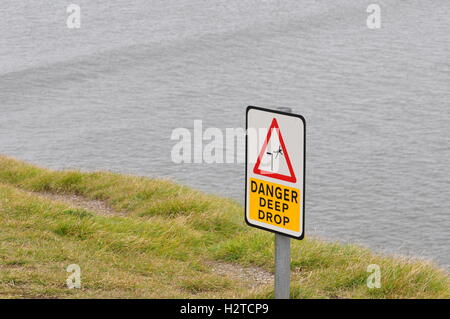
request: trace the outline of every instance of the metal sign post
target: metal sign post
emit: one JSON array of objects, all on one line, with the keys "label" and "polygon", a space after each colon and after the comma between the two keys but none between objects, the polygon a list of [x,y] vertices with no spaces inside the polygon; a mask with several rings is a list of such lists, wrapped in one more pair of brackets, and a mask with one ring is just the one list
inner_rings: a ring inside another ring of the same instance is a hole
[{"label": "metal sign post", "polygon": [[289,299],[290,295],[290,238],[279,234],[275,234],[275,299]]}]

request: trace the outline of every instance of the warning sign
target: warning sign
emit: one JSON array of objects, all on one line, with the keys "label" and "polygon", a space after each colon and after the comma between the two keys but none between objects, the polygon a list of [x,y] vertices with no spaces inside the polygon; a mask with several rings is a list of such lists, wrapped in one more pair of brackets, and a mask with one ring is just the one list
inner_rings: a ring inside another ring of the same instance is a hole
[{"label": "warning sign", "polygon": [[299,213],[301,199],[299,190],[297,189],[252,178],[250,181],[250,192],[249,201],[250,215],[251,219],[263,222],[276,226],[280,226],[299,233],[300,227]]},{"label": "warning sign", "polygon": [[[288,153],[285,146],[284,141],[279,128],[276,118],[273,118],[272,123],[269,128],[267,136],[261,150],[254,168],[254,173],[271,177],[277,179],[295,183],[296,179]],[[277,158],[285,158],[286,165],[289,170],[289,175],[283,175],[280,171],[280,161],[276,161]],[[268,155],[270,156],[270,169],[268,166],[265,170],[261,169],[261,162],[263,158]],[[273,145],[272,146],[272,149],[269,153],[269,145]],[[276,164],[274,166],[274,158]],[[274,144],[276,148],[273,148]]]},{"label": "warning sign", "polygon": [[305,137],[305,120],[299,115],[249,106],[247,110],[246,177],[246,220],[249,225],[276,232],[299,239],[304,237],[304,213]]}]

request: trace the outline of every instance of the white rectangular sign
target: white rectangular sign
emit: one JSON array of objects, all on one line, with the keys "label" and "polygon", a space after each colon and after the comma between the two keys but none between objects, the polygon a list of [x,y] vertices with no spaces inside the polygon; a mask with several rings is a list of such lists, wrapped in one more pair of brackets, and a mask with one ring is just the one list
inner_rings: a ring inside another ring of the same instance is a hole
[{"label": "white rectangular sign", "polygon": [[246,114],[246,127],[247,131],[246,144],[246,182],[245,215],[246,222],[251,226],[279,233],[301,240],[304,236],[305,170],[305,121],[303,116],[280,111],[248,106]]}]

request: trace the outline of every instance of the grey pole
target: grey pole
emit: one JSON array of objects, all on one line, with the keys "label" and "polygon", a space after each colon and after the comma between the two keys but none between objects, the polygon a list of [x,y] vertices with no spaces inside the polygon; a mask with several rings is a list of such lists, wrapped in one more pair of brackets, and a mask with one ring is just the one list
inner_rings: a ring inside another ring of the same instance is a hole
[{"label": "grey pole", "polygon": [[[275,299],[290,299],[290,263],[291,259],[290,254],[290,238],[286,236],[279,234],[275,234]],[[290,113],[293,111],[289,108],[277,108],[281,111]]]},{"label": "grey pole", "polygon": [[290,238],[279,234],[275,234],[275,299],[290,299]]}]

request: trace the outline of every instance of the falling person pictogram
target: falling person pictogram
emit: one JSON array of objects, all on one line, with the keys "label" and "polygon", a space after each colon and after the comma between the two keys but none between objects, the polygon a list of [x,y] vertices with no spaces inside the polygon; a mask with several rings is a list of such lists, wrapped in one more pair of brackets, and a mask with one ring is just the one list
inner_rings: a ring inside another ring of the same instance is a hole
[{"label": "falling person pictogram", "polygon": [[266,152],[268,153],[266,154],[271,156],[271,171],[273,171],[273,155],[276,154],[275,157],[276,160],[278,157],[278,155],[282,155],[283,157],[283,152],[281,146],[279,146],[278,151]]}]

